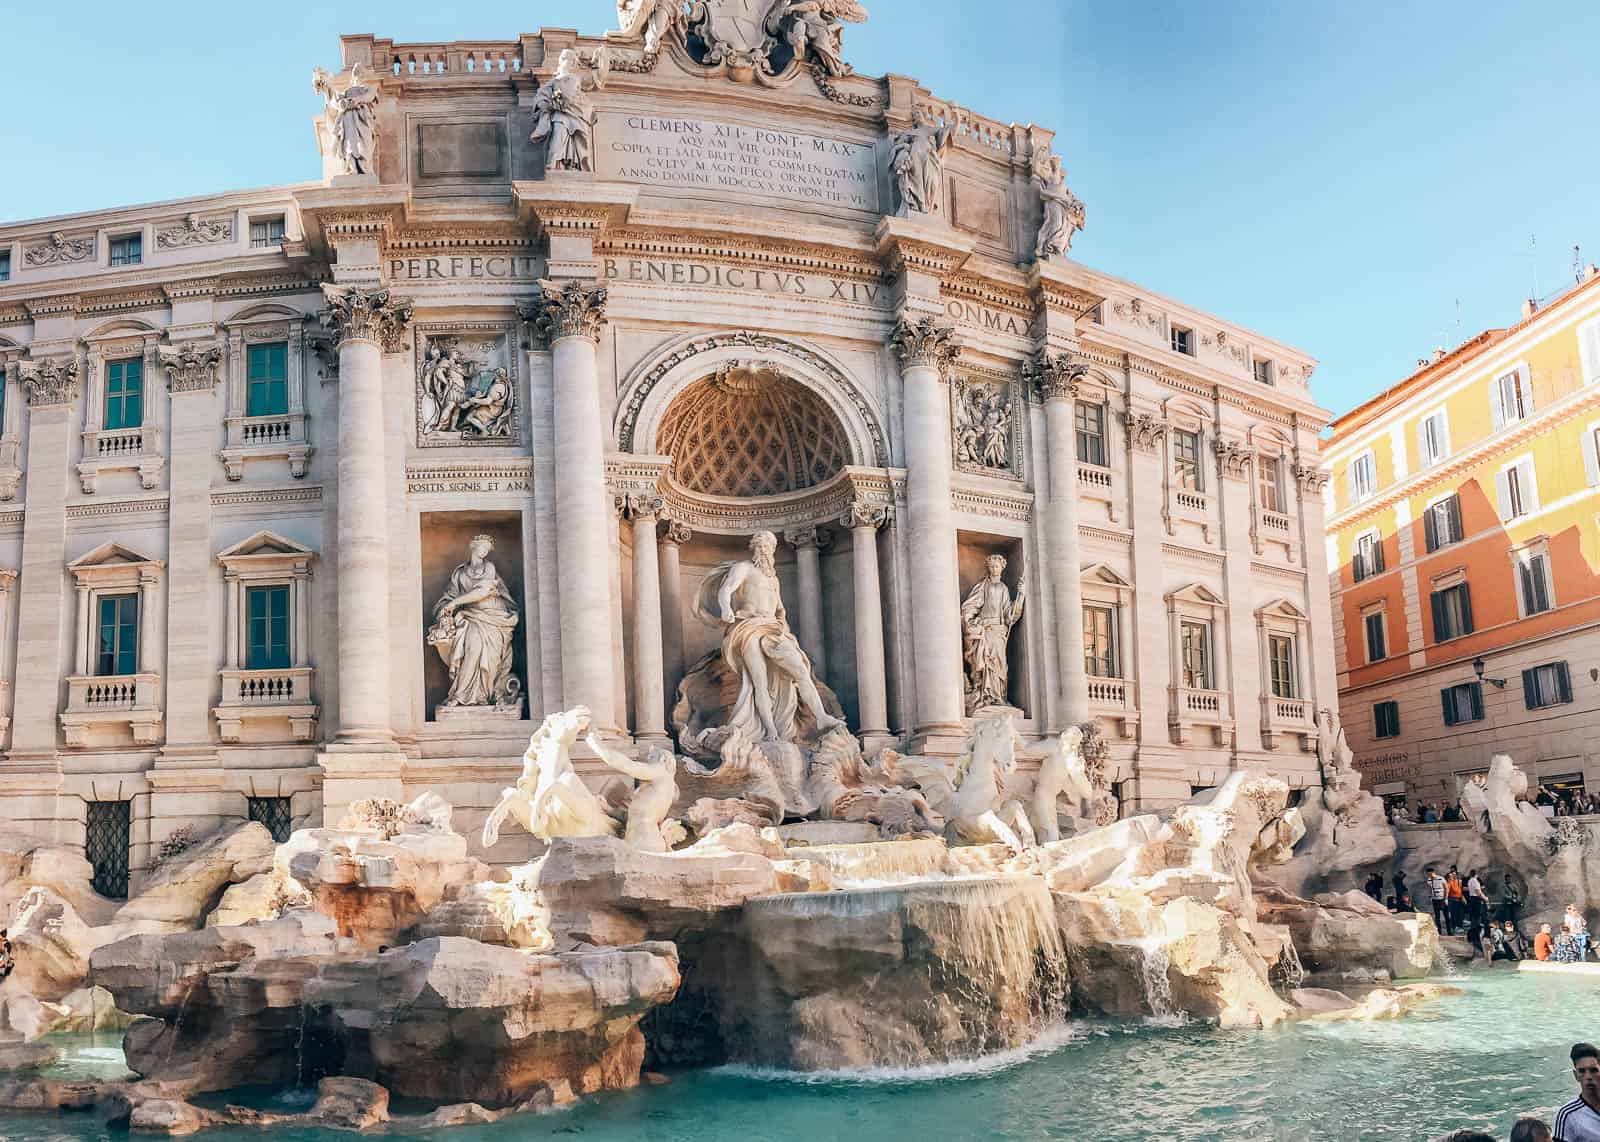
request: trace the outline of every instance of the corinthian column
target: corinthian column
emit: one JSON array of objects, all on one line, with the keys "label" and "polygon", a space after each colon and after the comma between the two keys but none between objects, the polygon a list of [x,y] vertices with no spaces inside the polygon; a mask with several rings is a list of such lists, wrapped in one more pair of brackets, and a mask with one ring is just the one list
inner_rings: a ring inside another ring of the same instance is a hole
[{"label": "corinthian column", "polygon": [[907,527],[911,559],[912,642],[916,693],[914,733],[920,735],[959,731],[963,712],[960,597],[956,558],[956,538],[951,497],[951,439],[948,418],[949,401],[944,371],[960,351],[951,328],[926,317],[913,321],[902,317],[890,341],[902,364],[907,485]]},{"label": "corinthian column", "polygon": [[660,592],[662,616],[662,638],[664,678],[663,697],[669,716],[676,687],[684,672],[684,637],[680,553],[681,546],[689,541],[692,534],[689,528],[680,522],[668,520],[659,537]]},{"label": "corinthian column", "polygon": [[623,516],[631,521],[633,548],[633,647],[635,735],[642,744],[664,745],[666,741],[664,702],[664,669],[659,565],[656,528],[665,501],[659,495],[633,493],[617,497],[618,506]]},{"label": "corinthian column", "polygon": [[820,565],[820,549],[826,538],[814,525],[785,530],[783,538],[795,548],[797,561],[798,595],[798,624],[797,637],[818,678],[826,678],[822,608],[822,591]]},{"label": "corinthian column", "polygon": [[385,286],[371,289],[323,285],[328,304],[323,322],[335,331],[339,357],[339,418],[337,475],[338,743],[377,750],[393,748],[387,664],[391,654],[388,636],[388,567],[383,430],[382,353],[396,351],[412,312],[410,300],[393,297]]},{"label": "corinthian column", "polygon": [[614,692],[610,582],[610,515],[604,465],[604,432],[599,395],[596,353],[607,290],[572,280],[561,283],[541,281],[542,299],[522,310],[552,347],[555,509],[559,543],[558,601],[560,614],[563,705],[587,704],[598,728],[619,729]]},{"label": "corinthian column", "polygon": [[1083,642],[1083,625],[1077,509],[1077,482],[1074,431],[1074,406],[1078,380],[1086,369],[1064,353],[1040,352],[1025,369],[1044,404],[1049,495],[1045,521],[1045,540],[1050,562],[1049,573],[1055,609],[1058,668],[1064,717],[1069,724],[1082,722],[1088,719],[1088,694]]},{"label": "corinthian column", "polygon": [[888,510],[858,498],[854,500],[839,521],[851,534],[854,596],[854,634],[857,678],[859,734],[871,748],[873,737],[887,737],[888,725],[882,605],[876,537],[877,531],[887,520]]}]

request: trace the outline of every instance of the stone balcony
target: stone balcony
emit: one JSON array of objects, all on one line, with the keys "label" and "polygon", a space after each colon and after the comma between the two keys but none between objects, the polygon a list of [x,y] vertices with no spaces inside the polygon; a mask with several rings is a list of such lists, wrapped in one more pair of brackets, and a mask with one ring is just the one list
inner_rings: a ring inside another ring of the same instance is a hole
[{"label": "stone balcony", "polygon": [[311,700],[314,667],[301,666],[278,669],[228,669],[221,671],[221,702],[213,710],[222,740],[228,743],[281,740],[309,741],[315,738],[319,707]]},{"label": "stone balcony", "polygon": [[1264,748],[1274,749],[1279,737],[1285,735],[1299,736],[1299,749],[1308,750],[1313,748],[1313,737],[1316,731],[1313,703],[1307,699],[1274,696],[1269,694],[1262,697],[1262,735]]},{"label": "stone balcony", "polygon": [[66,710],[59,716],[67,747],[114,745],[130,734],[134,745],[153,745],[159,741],[164,714],[159,704],[160,676],[152,671],[132,674],[100,676],[72,675],[67,678],[69,690]]},{"label": "stone balcony", "polygon": [[165,459],[161,452],[161,435],[158,427],[146,424],[138,427],[115,429],[97,429],[83,432],[83,457],[76,466],[84,494],[95,494],[100,474],[107,471],[130,470],[137,471],[142,487],[148,490],[157,486]]},{"label": "stone balcony", "polygon": [[1123,739],[1132,739],[1137,733],[1138,715],[1135,686],[1130,680],[1117,678],[1090,676],[1087,680],[1090,714],[1116,723],[1117,732]]},{"label": "stone balcony", "polygon": [[221,453],[226,476],[231,482],[242,479],[246,461],[280,459],[287,463],[291,477],[298,479],[305,476],[311,451],[307,435],[306,416],[302,411],[259,416],[234,416],[226,418],[226,443]]},{"label": "stone balcony", "polygon": [[[1174,686],[1169,688],[1169,725],[1174,743],[1180,746],[1200,745],[1205,746],[1230,747],[1234,736],[1235,723],[1233,715],[1231,695],[1225,691]],[[1196,729],[1211,738],[1197,743],[1194,739]]]}]

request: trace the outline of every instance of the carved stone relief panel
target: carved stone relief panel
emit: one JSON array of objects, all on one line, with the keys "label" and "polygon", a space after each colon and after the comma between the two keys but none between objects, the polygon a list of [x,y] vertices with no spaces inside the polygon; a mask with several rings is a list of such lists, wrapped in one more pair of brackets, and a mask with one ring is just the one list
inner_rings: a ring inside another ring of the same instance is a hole
[{"label": "carved stone relief panel", "polygon": [[416,327],[416,418],[419,447],[517,445],[522,436],[515,330],[511,323],[457,323],[448,325],[420,325]]},{"label": "carved stone relief panel", "polygon": [[1014,412],[1016,402],[1012,384],[1006,381],[957,376],[951,385],[951,414],[954,460],[957,469],[983,474],[1015,477],[1021,475],[1018,460],[1020,454],[1019,425]]}]

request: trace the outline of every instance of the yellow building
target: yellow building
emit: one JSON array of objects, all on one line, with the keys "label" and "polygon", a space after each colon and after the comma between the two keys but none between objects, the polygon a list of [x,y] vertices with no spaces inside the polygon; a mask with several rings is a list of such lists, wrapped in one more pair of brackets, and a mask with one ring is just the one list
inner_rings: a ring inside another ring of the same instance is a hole
[{"label": "yellow building", "polygon": [[1552,789],[1600,788],[1600,464],[1600,274],[1591,266],[1584,280],[1542,306],[1526,302],[1520,323],[1480,334],[1448,353],[1438,351],[1406,379],[1334,421],[1325,454],[1334,474],[1328,488],[1327,538],[1341,719],[1369,789],[1413,802],[1455,800],[1458,780],[1485,770],[1492,755],[1503,751]]}]

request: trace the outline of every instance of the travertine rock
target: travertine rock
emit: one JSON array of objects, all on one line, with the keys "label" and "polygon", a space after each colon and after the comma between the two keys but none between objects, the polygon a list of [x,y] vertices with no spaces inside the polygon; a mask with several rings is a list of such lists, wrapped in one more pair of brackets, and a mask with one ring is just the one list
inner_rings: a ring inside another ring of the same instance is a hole
[{"label": "travertine rock", "polygon": [[207,911],[215,906],[223,889],[271,869],[275,845],[264,825],[251,821],[217,831],[159,866],[146,881],[139,894],[116,912],[117,922],[148,920],[191,926],[199,924]]},{"label": "travertine rock", "polygon": [[270,871],[253,876],[226,889],[216,907],[206,916],[205,923],[209,926],[234,926],[277,919],[289,908],[310,906],[312,897],[282,867],[274,866]]},{"label": "travertine rock", "polygon": [[364,1079],[339,1076],[321,1078],[318,1084],[318,1098],[307,1116],[328,1127],[356,1130],[363,1130],[389,1121],[389,1093],[384,1087]]},{"label": "travertine rock", "polygon": [[1266,884],[1257,888],[1256,901],[1259,917],[1263,922],[1287,925],[1303,966],[1312,973],[1329,973],[1358,969],[1387,972],[1391,979],[1416,978],[1427,975],[1437,961],[1438,935],[1431,918],[1420,914],[1390,914],[1386,908],[1361,892],[1319,895],[1314,902],[1294,897]]},{"label": "travertine rock", "polygon": [[46,888],[68,903],[85,923],[92,926],[108,923],[119,906],[117,902],[101,896],[91,888],[93,870],[80,849],[35,842],[25,837],[14,837],[0,842],[0,927],[15,913],[15,904],[33,887]]},{"label": "travertine rock", "polygon": [[0,1043],[0,1072],[11,1072],[36,1070],[55,1064],[61,1057],[62,1053],[59,1047],[38,1043]]}]

